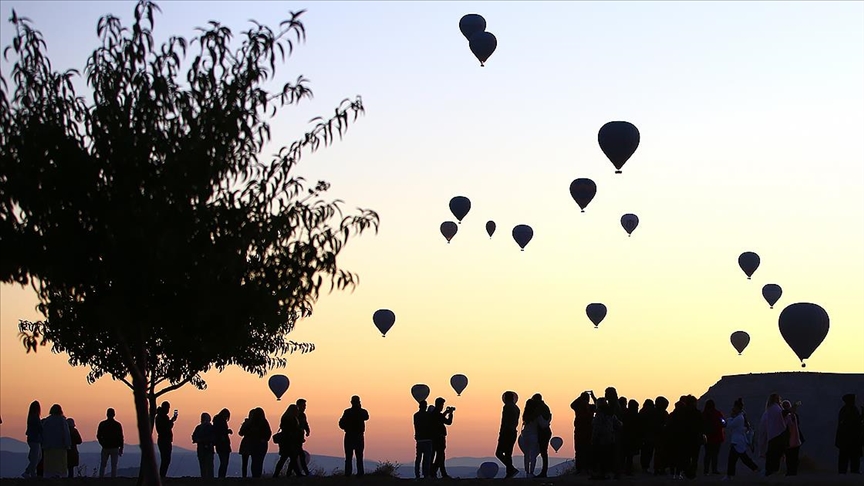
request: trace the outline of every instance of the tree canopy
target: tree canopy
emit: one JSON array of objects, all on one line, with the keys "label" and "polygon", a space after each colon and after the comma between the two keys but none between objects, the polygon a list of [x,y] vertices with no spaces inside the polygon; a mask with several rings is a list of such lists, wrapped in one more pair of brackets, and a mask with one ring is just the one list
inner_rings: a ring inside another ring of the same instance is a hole
[{"label": "tree canopy", "polygon": [[54,72],[41,34],[27,18],[11,13],[15,36],[3,53],[11,68],[11,85],[0,76],[0,281],[34,286],[45,321],[21,323],[22,338],[29,351],[48,342],[54,352],[68,354],[70,364],[90,366],[89,381],[107,374],[123,381],[137,393],[144,393],[152,407],[158,394],[189,382],[203,388],[202,372],[234,365],[262,377],[272,367],[284,366],[286,353],[312,350],[315,346],[286,339],[299,320],[310,315],[323,287],[342,290],[355,287],[358,276],[337,266],[337,257],[349,239],[379,225],[378,214],[364,208],[345,214],[342,200],[325,198],[329,185],[326,181],[309,182],[293,173],[302,155],[332,144],[364,110],[361,98],[343,100],[330,117],[313,119],[310,131],[267,158],[261,152],[271,140],[270,121],[283,108],[313,97],[307,80],[301,76],[270,92],[277,69],[306,36],[300,12],[293,12],[275,30],[257,22],[238,35],[214,20],[190,39],[174,36],[157,47],[152,34],[157,4],[142,0],[135,7],[133,24],[127,28],[113,15],[101,17],[96,30],[100,42],[83,69],[89,96],[76,94],[77,71]]}]

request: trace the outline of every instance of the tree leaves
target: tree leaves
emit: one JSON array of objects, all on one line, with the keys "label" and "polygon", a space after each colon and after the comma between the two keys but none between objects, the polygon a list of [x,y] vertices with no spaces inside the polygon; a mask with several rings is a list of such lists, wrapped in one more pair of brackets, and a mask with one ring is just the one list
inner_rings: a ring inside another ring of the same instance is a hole
[{"label": "tree leaves", "polygon": [[330,185],[322,180],[311,186],[293,171],[303,155],[334,143],[365,110],[360,97],[343,100],[329,118],[313,118],[311,130],[267,160],[259,160],[261,150],[272,138],[269,120],[285,107],[313,97],[303,75],[273,93],[265,86],[277,72],[276,54],[283,61],[306,36],[299,11],[274,30],[257,22],[236,38],[227,26],[212,20],[191,39],[174,35],[157,47],[153,39],[155,3],[143,0],[136,5],[132,27],[123,26],[119,18],[108,14],[97,22],[98,45],[82,70],[89,92],[85,99],[74,91],[79,71],[53,72],[43,39],[26,18],[12,14],[15,35],[3,55],[15,60],[11,70],[12,92],[0,76],[0,282],[32,283],[40,298],[39,308],[48,320],[19,326],[19,337],[29,353],[50,342],[53,352],[68,353],[70,364],[90,366],[89,382],[106,375],[132,386],[133,373],[144,373],[151,398],[188,383],[203,389],[202,372],[234,365],[262,377],[272,367],[286,366],[285,354],[312,352],[315,346],[286,339],[299,320],[310,315],[326,280],[331,290],[354,288],[357,276],[337,266],[338,256],[349,239],[379,225],[377,213],[359,208],[356,214],[344,214],[341,200],[324,200]]}]

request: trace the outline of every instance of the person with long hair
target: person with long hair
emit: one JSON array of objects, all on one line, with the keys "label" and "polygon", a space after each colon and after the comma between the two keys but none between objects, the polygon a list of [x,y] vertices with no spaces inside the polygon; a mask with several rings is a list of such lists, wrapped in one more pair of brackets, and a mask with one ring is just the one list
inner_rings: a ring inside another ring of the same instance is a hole
[{"label": "person with long hair", "polygon": [[279,458],[273,476],[275,478],[279,476],[284,465],[288,461],[288,468],[285,476],[290,477],[293,473],[298,477],[303,476],[300,466],[299,459],[299,455],[302,450],[303,430],[300,425],[299,420],[299,410],[297,404],[290,404],[281,417],[280,422],[280,430],[274,437],[274,441],[279,445]]},{"label": "person with long hair", "polygon": [[38,465],[42,458],[42,452],[43,430],[41,419],[41,404],[37,401],[32,401],[29,407],[27,419],[26,440],[29,448],[28,459],[28,464],[22,475],[25,478],[35,478]]},{"label": "person with long hair", "polygon": [[238,433],[242,438],[239,449],[241,456],[241,462],[242,466],[241,471],[243,478],[247,477],[247,467],[251,460],[251,476],[258,479],[262,476],[264,460],[268,450],[268,445],[272,432],[263,409],[258,407],[249,411],[248,417],[243,422]]},{"label": "person with long hair", "polygon": [[768,476],[780,470],[780,460],[788,446],[789,436],[785,421],[783,415],[781,405],[781,399],[778,393],[771,393],[768,398],[765,411],[762,416],[759,427],[759,435],[760,457],[764,457],[765,461],[765,476]]},{"label": "person with long hair", "polygon": [[213,419],[214,444],[216,453],[219,459],[218,478],[225,478],[227,474],[231,450],[231,445],[230,436],[234,433],[229,427],[228,422],[230,418],[230,412],[227,408],[223,408]]}]

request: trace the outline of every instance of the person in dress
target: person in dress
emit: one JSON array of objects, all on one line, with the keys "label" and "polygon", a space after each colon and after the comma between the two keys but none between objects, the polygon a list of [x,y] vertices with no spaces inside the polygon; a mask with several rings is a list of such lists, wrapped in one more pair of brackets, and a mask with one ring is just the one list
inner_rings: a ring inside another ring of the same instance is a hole
[{"label": "person in dress", "polygon": [[44,476],[47,478],[61,478],[68,475],[68,469],[67,465],[68,451],[72,445],[70,432],[68,423],[59,404],[55,404],[50,408],[49,415],[43,421],[43,440],[42,444],[44,459]]}]

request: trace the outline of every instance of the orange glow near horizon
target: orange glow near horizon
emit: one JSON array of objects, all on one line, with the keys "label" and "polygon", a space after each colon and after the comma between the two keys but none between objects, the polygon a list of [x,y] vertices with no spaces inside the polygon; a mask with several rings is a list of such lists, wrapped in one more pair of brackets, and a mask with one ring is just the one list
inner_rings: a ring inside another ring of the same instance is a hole
[{"label": "orange glow near horizon", "polygon": [[[205,392],[188,386],[164,396],[181,413],[175,429],[175,445],[192,449],[191,434],[202,413],[228,408],[235,432],[250,409],[261,405],[274,429],[287,404],[306,398],[312,434],[305,445],[311,454],[342,455],[342,434],[336,422],[354,394],[360,395],[371,418],[367,425],[366,458],[407,462],[414,455],[411,385],[424,383],[458,409],[448,433],[447,457],[493,455],[504,390],[516,390],[521,402],[539,391],[553,410],[552,432],[566,441],[558,458],[572,453],[573,414],[568,405],[581,391],[612,386],[629,399],[701,395],[724,375],[800,370],[800,363],[778,332],[778,313],[793,302],[816,302],[828,311],[832,328],[803,371],[864,373],[864,91],[864,56],[860,55],[863,4],[851,2],[634,2],[476,3],[500,42],[497,50],[481,69],[457,28],[459,17],[475,8],[458,2],[313,2],[304,16],[308,36],[273,82],[309,77],[316,99],[288,108],[272,122],[273,142],[265,154],[302,136],[312,117],[329,113],[341,99],[361,94],[367,111],[336,144],[304,157],[295,175],[333,183],[327,197],[346,201],[344,209],[371,208],[381,214],[381,230],[350,241],[338,263],[361,277],[357,290],[321,296],[312,317],[299,323],[290,339],[316,344],[314,353],[290,356],[283,371],[292,382],[282,401],[276,401],[263,378],[232,368],[207,374]],[[107,407],[115,408],[129,443],[137,443],[132,394],[123,383],[106,378],[88,386],[85,368],[74,368],[46,347],[28,355],[16,336],[18,319],[41,320],[32,289],[0,284],[0,435],[23,440],[28,403],[39,399],[44,411],[58,402],[90,442]],[[13,8],[43,30],[54,69],[81,68],[96,41],[93,30],[99,14],[114,12],[129,21],[133,4],[105,2],[1,2],[3,20]],[[204,10],[195,2],[163,2],[156,24],[157,42],[171,34],[188,36],[212,18],[229,24],[236,34],[251,17],[270,25],[307,5],[293,2],[212,2]],[[597,131],[609,120],[628,120],[640,128],[641,145],[619,175],[597,146]],[[457,194],[469,197],[473,206],[449,245],[438,231],[441,222],[454,219],[447,202]],[[571,180],[588,176],[597,184],[597,195],[583,214],[567,192]],[[372,324],[372,314],[382,307],[395,311],[396,323],[384,339]],[[758,252],[762,263],[749,281],[736,263],[743,251]],[[516,224],[531,224],[535,238],[520,252],[510,233]],[[597,330],[585,316],[586,304],[603,301],[609,313]],[[763,284],[780,283],[784,294],[772,310],[760,295]],[[745,329],[752,341],[741,357],[730,345],[729,335]],[[632,212],[641,220],[630,238],[620,226],[620,216]],[[450,388],[449,378],[459,372],[470,379],[461,398]],[[0,29],[0,45],[11,43],[11,29]],[[488,219],[498,224],[491,240],[483,228]],[[10,85],[8,61],[0,64]]]}]

